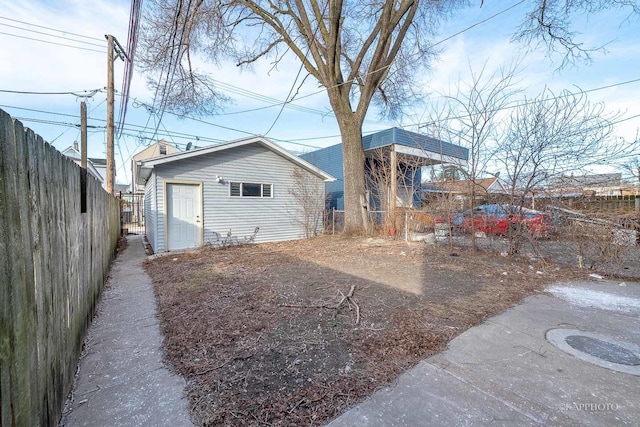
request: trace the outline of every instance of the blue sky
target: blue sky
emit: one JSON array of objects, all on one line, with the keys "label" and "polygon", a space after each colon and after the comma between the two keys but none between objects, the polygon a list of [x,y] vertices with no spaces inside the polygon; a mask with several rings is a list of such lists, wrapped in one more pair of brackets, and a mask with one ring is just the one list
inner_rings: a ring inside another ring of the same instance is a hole
[{"label": "blue sky", "polygon": [[[591,17],[575,16],[574,27],[585,46],[607,45],[607,54],[595,54],[592,62],[558,70],[560,57],[547,58],[543,51],[528,51],[526,46],[510,42],[510,37],[526,12],[526,6],[520,5],[441,44],[442,53],[422,82],[435,99],[462,78],[468,78],[470,69],[479,70],[485,63],[489,71],[520,57],[522,63],[519,77],[525,96],[532,97],[548,87],[558,92],[564,89],[587,90],[614,85],[588,94],[591,101],[606,103],[607,110],[620,113],[623,120],[615,126],[616,136],[634,141],[640,118],[632,118],[640,113],[640,82],[619,84],[640,78],[640,35],[638,19],[619,12],[605,12]],[[179,119],[166,112],[161,123],[145,109],[143,103],[151,103],[154,94],[146,88],[144,76],[135,73],[130,95],[136,100],[129,105],[124,135],[118,140],[116,148],[117,182],[128,183],[130,156],[143,148],[148,139],[140,140],[139,135],[150,137],[155,133],[182,148],[189,142],[201,146],[255,134],[265,134],[272,127],[267,136],[291,151],[309,151],[339,142],[339,132],[325,95],[311,79],[300,90],[301,100],[293,102],[297,107],[282,109],[277,102],[285,99],[299,68],[299,63],[287,59],[274,71],[268,62],[257,63],[252,72],[240,72],[230,63],[216,69],[203,62],[199,66],[208,68],[233,101],[220,115],[201,118],[209,124],[186,119]],[[123,43],[127,38],[129,2],[98,0],[20,1],[0,0],[0,90],[35,92],[62,92],[101,89],[106,86],[106,33],[112,34]],[[23,118],[25,124],[61,150],[80,138],[77,126],[80,99],[73,95],[31,95],[0,92],[0,107],[15,117]],[[436,42],[515,4],[516,0],[486,2],[482,8],[474,5],[459,12],[442,27]],[[420,108],[411,111],[399,122],[382,121],[372,109],[363,127],[365,134],[397,125],[413,131],[426,113]],[[106,94],[102,90],[88,100],[89,125],[103,127],[106,114]],[[105,134],[102,128],[89,128],[89,157],[105,157]],[[116,61],[116,89],[120,88],[124,66],[121,61]],[[613,171],[616,167],[610,166],[600,171]],[[52,31],[32,24],[67,32]],[[256,108],[261,110],[241,113]]]}]

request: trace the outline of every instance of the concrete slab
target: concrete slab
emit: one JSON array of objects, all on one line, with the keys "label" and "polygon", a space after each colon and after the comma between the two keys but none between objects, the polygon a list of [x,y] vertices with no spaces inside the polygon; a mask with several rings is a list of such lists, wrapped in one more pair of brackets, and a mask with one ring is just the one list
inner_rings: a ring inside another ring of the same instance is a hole
[{"label": "concrete slab", "polygon": [[89,330],[85,352],[82,357],[72,399],[68,404],[61,421],[62,426],[191,426],[187,402],[184,396],[185,382],[181,377],[171,372],[163,362],[162,336],[157,317],[156,303],[150,279],[141,267],[145,257],[141,236],[129,237],[129,247],[117,259],[112,267],[110,280],[98,308],[98,314]]},{"label": "concrete slab", "polygon": [[640,418],[640,403],[637,392],[640,387],[640,377],[606,368],[576,357],[546,340],[547,331],[560,328],[584,331],[586,336],[601,337],[614,342],[627,342],[633,349],[640,344],[640,320],[635,308],[640,301],[640,283],[628,283],[619,287],[620,282],[573,282],[557,284],[554,293],[529,298],[522,304],[467,331],[452,341],[446,351],[425,360],[401,376],[394,385],[378,392],[330,423],[333,427],[346,426],[484,425],[559,425],[568,426],[637,425]]}]

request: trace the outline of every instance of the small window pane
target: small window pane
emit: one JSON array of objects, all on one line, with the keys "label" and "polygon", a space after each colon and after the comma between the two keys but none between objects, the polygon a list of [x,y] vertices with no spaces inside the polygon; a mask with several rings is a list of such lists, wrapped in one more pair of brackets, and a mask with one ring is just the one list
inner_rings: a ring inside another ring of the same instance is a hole
[{"label": "small window pane", "polygon": [[230,185],[230,195],[233,197],[238,197],[242,194],[240,192],[241,184],[239,183],[231,182]]},{"label": "small window pane", "polygon": [[263,184],[263,197],[271,197],[272,189],[272,185],[270,184]]},{"label": "small window pane", "polygon": [[261,189],[262,185],[261,184],[257,184],[243,183],[242,186],[242,196],[245,197],[261,197]]}]

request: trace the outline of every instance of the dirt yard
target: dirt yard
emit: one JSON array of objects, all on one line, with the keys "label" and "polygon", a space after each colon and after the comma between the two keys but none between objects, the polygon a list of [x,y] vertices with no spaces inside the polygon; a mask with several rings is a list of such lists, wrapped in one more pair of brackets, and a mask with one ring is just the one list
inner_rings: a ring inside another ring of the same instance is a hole
[{"label": "dirt yard", "polygon": [[204,250],[194,253],[164,256],[146,262],[146,268],[154,281],[169,362],[187,379],[192,418],[198,425],[317,425],[325,423],[379,388],[389,384],[402,372],[427,356],[444,349],[451,339],[489,316],[499,313],[554,281],[574,277],[578,272],[526,259],[517,259],[486,254],[472,255],[462,248],[452,257],[446,248],[416,243],[326,236],[311,240]]}]

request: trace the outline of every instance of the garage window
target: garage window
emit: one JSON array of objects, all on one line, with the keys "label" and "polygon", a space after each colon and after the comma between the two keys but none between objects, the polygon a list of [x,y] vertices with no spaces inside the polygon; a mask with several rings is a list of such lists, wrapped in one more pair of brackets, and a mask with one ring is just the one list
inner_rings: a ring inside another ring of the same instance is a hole
[{"label": "garage window", "polygon": [[230,197],[247,197],[270,198],[272,197],[272,184],[258,183],[250,183],[230,182]]}]

